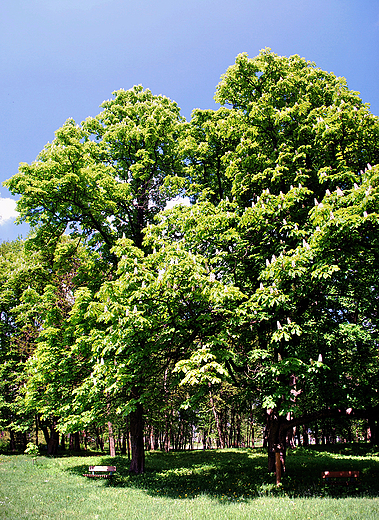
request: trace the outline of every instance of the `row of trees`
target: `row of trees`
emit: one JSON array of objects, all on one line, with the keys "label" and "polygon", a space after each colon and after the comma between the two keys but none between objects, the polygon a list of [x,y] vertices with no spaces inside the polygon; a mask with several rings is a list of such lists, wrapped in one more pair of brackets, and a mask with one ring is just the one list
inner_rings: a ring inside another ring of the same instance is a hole
[{"label": "row of trees", "polygon": [[[169,421],[169,411],[195,413],[206,400],[213,416],[220,445],[224,445],[220,401],[250,404],[265,423],[270,470],[284,461],[287,441],[294,427],[338,417],[369,420],[372,439],[378,439],[378,340],[377,336],[379,120],[344,81],[298,56],[280,57],[266,49],[253,59],[242,53],[222,77],[214,98],[222,105],[218,111],[194,109],[190,122],[183,119],[175,102],[139,87],[115,92],[113,99],[103,103],[101,114],[78,125],[69,119],[32,164],[21,164],[18,173],[5,183],[12,193],[22,195],[18,204],[19,216],[34,228],[24,248],[19,244],[3,245],[1,291],[2,421],[26,429],[27,418],[38,416],[50,427],[50,450],[57,448],[58,432],[81,432],[94,425],[105,425],[112,440],[115,424],[128,418],[132,448],[131,472],[144,472],[144,415]],[[192,204],[163,211],[167,201],[177,195],[187,196]]]}]

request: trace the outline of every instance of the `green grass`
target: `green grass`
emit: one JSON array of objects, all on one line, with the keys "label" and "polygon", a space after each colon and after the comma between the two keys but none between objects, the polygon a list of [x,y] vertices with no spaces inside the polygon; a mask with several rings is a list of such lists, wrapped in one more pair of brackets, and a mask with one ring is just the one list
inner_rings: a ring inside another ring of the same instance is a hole
[{"label": "green grass", "polygon": [[[245,450],[201,451],[167,454],[156,452],[147,454],[147,472],[140,476],[128,476],[128,460],[124,457],[111,458],[104,456],[65,456],[54,458],[38,457],[34,463],[32,458],[24,455],[0,455],[0,519],[94,519],[105,520],[110,519],[157,520],[176,519],[180,520],[289,519],[379,519],[379,454],[373,453],[364,446],[353,447],[338,445],[333,452],[324,452],[313,449],[298,449],[289,453],[287,460],[287,474],[280,489],[275,488],[273,476],[266,473],[267,455],[261,450]],[[324,469],[360,469],[362,477],[359,485],[325,487],[319,476]],[[117,473],[112,482],[101,479],[89,479],[82,476],[90,464],[117,464]]]}]

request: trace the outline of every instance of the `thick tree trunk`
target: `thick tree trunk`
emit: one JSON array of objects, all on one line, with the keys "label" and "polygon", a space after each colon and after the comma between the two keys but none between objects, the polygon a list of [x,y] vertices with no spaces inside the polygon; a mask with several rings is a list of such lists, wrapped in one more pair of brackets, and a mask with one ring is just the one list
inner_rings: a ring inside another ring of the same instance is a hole
[{"label": "thick tree trunk", "polygon": [[278,415],[277,410],[268,409],[267,414],[267,422],[266,426],[268,450],[268,471],[276,474],[276,482],[278,486],[280,483],[281,477],[285,472],[286,444],[287,429],[287,422],[285,418]]},{"label": "thick tree trunk", "polygon": [[49,441],[47,445],[47,455],[55,456],[56,455],[58,451],[59,441],[59,433],[56,429],[56,422],[57,421],[53,420],[50,429],[50,434]]},{"label": "thick tree trunk", "polygon": [[42,427],[41,425],[42,432],[43,430],[44,438],[47,446],[49,443],[50,436],[49,434],[47,426],[43,425]]},{"label": "thick tree trunk", "polygon": [[[145,469],[145,453],[144,449],[143,426],[143,408],[142,404],[138,403],[134,411],[130,413],[129,417],[130,419],[131,451],[131,463],[129,468],[129,472],[137,474],[143,473]],[[133,397],[137,398],[138,394],[137,390],[133,390]]]}]

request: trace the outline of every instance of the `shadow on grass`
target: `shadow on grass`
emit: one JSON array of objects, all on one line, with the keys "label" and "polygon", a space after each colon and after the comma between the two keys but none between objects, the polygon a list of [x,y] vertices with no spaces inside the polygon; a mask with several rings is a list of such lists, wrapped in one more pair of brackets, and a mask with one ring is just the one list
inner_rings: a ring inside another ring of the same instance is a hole
[{"label": "shadow on grass", "polygon": [[[338,497],[355,496],[363,496],[375,497],[379,496],[379,458],[373,458],[368,454],[353,457],[343,453],[337,454],[311,449],[299,449],[289,452],[287,460],[287,471],[280,488],[276,488],[274,475],[267,473],[267,454],[261,449],[254,450],[216,450],[166,453],[158,452],[149,452],[146,457],[146,472],[142,475],[129,475],[129,459],[121,456],[113,458],[101,456],[96,463],[100,465],[117,465],[117,473],[111,481],[105,480],[103,485],[142,489],[151,496],[163,496],[177,499],[195,497],[199,495],[206,495],[224,501],[247,499],[270,495],[275,496],[303,497],[328,496]],[[321,478],[321,470],[360,470],[361,477],[359,483],[338,486],[325,484]],[[77,465],[68,471],[81,475],[88,471],[88,465]]]}]

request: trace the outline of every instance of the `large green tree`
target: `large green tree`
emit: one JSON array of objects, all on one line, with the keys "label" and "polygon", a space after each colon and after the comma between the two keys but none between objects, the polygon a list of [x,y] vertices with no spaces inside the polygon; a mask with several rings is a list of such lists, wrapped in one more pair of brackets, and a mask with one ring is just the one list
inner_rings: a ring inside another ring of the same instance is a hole
[{"label": "large green tree", "polygon": [[[78,398],[95,400],[100,391],[116,412],[132,417],[132,471],[143,472],[142,420],[143,404],[161,389],[168,370],[186,385],[218,385],[224,380],[239,386],[242,394],[252,396],[265,410],[270,470],[284,463],[287,432],[295,425],[302,425],[321,417],[341,415],[369,418],[374,429],[377,425],[377,272],[379,120],[343,80],[298,56],[280,57],[266,49],[253,59],[242,53],[218,83],[215,100],[224,105],[217,111],[194,111],[191,121],[184,124],[175,103],[140,88],[115,92],[115,99],[104,103],[100,115],[77,126],[69,120],[32,165],[21,165],[19,173],[7,182],[9,189],[22,195],[19,206],[22,218],[37,226],[34,243],[45,244],[67,231],[82,238],[87,247],[97,249],[110,266],[98,295],[83,289],[72,317],[77,331],[85,329],[85,344],[92,344],[92,371],[77,388]],[[177,190],[185,190],[194,205],[160,213],[167,198]],[[144,231],[156,214],[157,222]]]},{"label": "large green tree", "polygon": [[[240,290],[244,295],[235,314],[235,322],[229,322],[229,356],[224,355],[224,363],[240,383],[254,389],[266,411],[270,469],[274,469],[275,453],[284,461],[287,430],[322,416],[335,414],[368,415],[378,409],[376,380],[377,376],[376,319],[378,268],[377,258],[378,206],[377,176],[379,121],[355,93],[347,88],[346,81],[322,70],[299,56],[281,57],[266,49],[252,60],[245,54],[240,55],[222,78],[216,92],[216,101],[231,107],[219,109],[216,116],[194,114],[199,142],[197,151],[191,127],[183,141],[183,149],[190,151],[186,165],[189,178],[196,177],[198,203],[189,209],[177,208],[150,233],[169,241],[180,241],[190,250],[199,252],[208,259],[217,279]],[[218,152],[212,184],[205,174],[205,154],[211,159],[217,148]],[[210,137],[219,140],[219,145],[210,145]],[[225,143],[229,138],[234,145],[228,148]],[[217,190],[220,178],[225,188]],[[217,347],[213,352],[217,360]]]},{"label": "large green tree", "polygon": [[[114,99],[103,102],[101,114],[78,125],[70,119],[58,130],[52,143],[47,145],[32,164],[21,164],[18,173],[6,183],[12,193],[22,194],[18,206],[20,219],[28,222],[35,228],[31,240],[36,248],[55,247],[63,233],[79,238],[86,247],[98,251],[109,264],[108,272],[103,278],[116,277],[117,258],[111,251],[119,238],[125,236],[133,242],[136,247],[142,248],[143,229],[164,206],[170,194],[163,186],[165,178],[179,176],[181,169],[177,143],[182,120],[178,106],[168,98],[154,95],[140,86],[127,90],[115,91]],[[132,468],[137,468],[132,460]],[[137,422],[142,425],[140,417]]]}]

